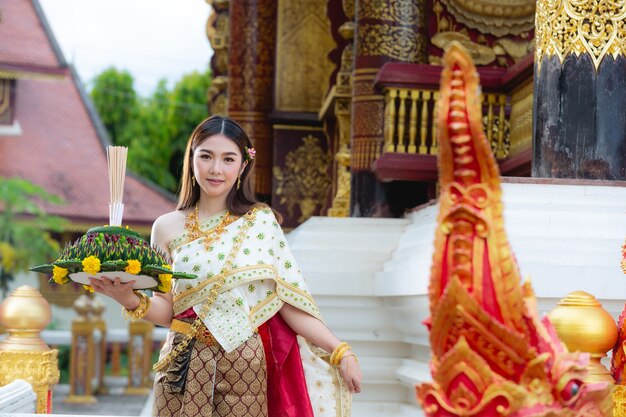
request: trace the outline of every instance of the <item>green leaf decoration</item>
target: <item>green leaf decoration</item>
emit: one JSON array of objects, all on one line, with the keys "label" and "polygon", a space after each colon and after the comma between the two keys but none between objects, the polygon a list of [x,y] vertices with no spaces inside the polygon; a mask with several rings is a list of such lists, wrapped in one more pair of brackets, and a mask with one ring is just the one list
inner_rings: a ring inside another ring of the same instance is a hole
[{"label": "green leaf decoration", "polygon": [[156,265],[144,265],[142,268],[142,272],[149,274],[167,274],[172,272],[166,268],[161,267]]},{"label": "green leaf decoration", "polygon": [[178,279],[192,279],[197,278],[197,275],[184,273],[180,272],[174,272],[173,274],[173,278]]},{"label": "green leaf decoration", "polygon": [[101,226],[99,227],[92,228],[87,231],[87,235],[91,234],[95,234],[97,233],[102,235],[104,233],[112,235],[117,235],[125,237],[132,237],[140,240],[144,240],[142,236],[138,233],[130,229],[127,229],[123,227],[115,226]]},{"label": "green leaf decoration", "polygon": [[55,265],[59,267],[67,269],[72,272],[73,272],[77,270],[82,269],[82,262],[81,260],[73,259],[70,259],[66,260],[60,260],[53,262],[53,265]]},{"label": "green leaf decoration", "polygon": [[122,271],[128,264],[128,262],[120,260],[115,260],[117,261],[106,261],[102,263],[101,264],[101,271],[105,272],[114,271]]},{"label": "green leaf decoration", "polygon": [[46,264],[42,265],[36,266],[29,268],[30,271],[48,274],[51,274],[53,270],[53,265],[51,264]]}]

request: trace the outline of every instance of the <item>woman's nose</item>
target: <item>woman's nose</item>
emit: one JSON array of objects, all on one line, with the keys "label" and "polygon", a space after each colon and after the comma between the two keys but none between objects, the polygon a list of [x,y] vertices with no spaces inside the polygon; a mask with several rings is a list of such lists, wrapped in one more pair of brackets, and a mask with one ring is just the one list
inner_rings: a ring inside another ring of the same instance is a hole
[{"label": "woman's nose", "polygon": [[220,160],[214,159],[210,161],[209,166],[209,171],[213,173],[217,173],[221,172],[221,165],[219,161]]}]

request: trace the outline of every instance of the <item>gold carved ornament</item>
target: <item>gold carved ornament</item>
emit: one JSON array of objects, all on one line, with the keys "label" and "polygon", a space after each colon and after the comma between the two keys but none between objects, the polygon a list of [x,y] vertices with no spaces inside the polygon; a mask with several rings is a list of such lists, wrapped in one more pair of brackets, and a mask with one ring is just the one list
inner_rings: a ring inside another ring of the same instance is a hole
[{"label": "gold carved ornament", "polygon": [[286,205],[289,215],[293,216],[294,207],[298,206],[301,214],[297,222],[303,222],[313,215],[316,209],[324,203],[331,181],[328,172],[329,167],[332,162],[332,156],[321,148],[318,138],[309,135],[302,139],[303,143],[299,148],[287,154],[284,168],[276,166],[273,172],[277,183],[276,194],[279,198],[280,204]]},{"label": "gold carved ornament", "polygon": [[516,35],[533,30],[534,24],[535,0],[440,0],[446,5],[448,9],[458,21],[472,28],[477,29],[482,33],[491,34],[495,36]]},{"label": "gold carved ornament", "polygon": [[275,83],[275,106],[278,111],[316,112],[320,109],[324,96],[327,92],[330,78],[335,66],[328,56],[331,51],[337,47],[332,37],[330,21],[326,14],[326,0],[278,0],[278,20],[276,40],[276,78],[281,81]]},{"label": "gold carved ornament", "polygon": [[607,383],[583,384],[589,354],[568,353],[549,322],[539,319],[534,295],[528,283],[521,285],[521,277],[504,229],[502,198],[498,168],[482,126],[478,75],[470,57],[458,43],[453,43],[445,54],[438,108],[440,206],[429,289],[431,317],[428,321],[432,354],[431,368],[434,382],[418,385],[417,394],[427,416],[485,416],[528,417],[532,416],[605,417],[611,412],[610,391]]},{"label": "gold carved ornament", "polygon": [[402,62],[422,62],[424,57],[421,55],[425,50],[425,40],[423,36],[412,27],[393,26],[388,24],[364,24],[358,26],[358,55],[363,56],[387,56],[398,60]]},{"label": "gold carved ornament", "polygon": [[567,56],[572,54],[578,57],[582,54],[588,54],[592,61],[596,72],[605,56],[609,55],[615,58],[620,55],[624,56],[626,49],[626,29],[624,21],[626,17],[626,0],[538,0],[536,15],[536,50],[535,61],[540,68],[542,57],[557,56],[562,64]]},{"label": "gold carved ornament", "polygon": [[404,0],[378,1],[377,0],[359,0],[359,17],[362,18],[391,21],[403,25],[413,25],[420,26],[424,16],[424,5],[422,1]]}]

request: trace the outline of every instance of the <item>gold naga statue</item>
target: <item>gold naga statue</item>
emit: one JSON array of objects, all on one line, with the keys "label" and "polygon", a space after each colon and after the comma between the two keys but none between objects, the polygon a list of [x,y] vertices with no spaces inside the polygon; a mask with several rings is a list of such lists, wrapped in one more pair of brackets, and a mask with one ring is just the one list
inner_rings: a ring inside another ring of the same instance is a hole
[{"label": "gold naga statue", "polygon": [[425,413],[428,417],[461,416],[508,416],[512,417],[533,416],[578,416],[583,417],[609,416],[613,413],[608,382],[584,383],[589,354],[568,352],[548,318],[539,319],[534,295],[529,282],[522,284],[519,271],[504,229],[502,197],[498,167],[482,128],[479,78],[471,59],[459,44],[452,44],[445,54],[438,111],[440,204],[429,290],[430,316],[426,323],[429,328],[432,352],[431,367],[433,382],[418,385],[417,395]]}]

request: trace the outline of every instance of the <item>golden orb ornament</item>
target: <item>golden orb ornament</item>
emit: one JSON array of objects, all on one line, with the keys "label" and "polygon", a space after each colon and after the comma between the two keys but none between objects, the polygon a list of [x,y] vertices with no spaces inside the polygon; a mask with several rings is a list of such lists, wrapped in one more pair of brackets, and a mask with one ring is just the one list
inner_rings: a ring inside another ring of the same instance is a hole
[{"label": "golden orb ornament", "polygon": [[6,329],[9,335],[4,341],[0,342],[0,351],[11,351],[15,350],[36,351],[47,351],[49,348],[40,337],[39,333],[44,330],[51,320],[51,309],[48,303],[37,290],[29,286],[19,286],[0,306],[0,322]]},{"label": "golden orb ornament", "polygon": [[560,338],[570,351],[589,352],[591,356],[586,382],[598,382],[602,381],[614,383],[609,371],[600,362],[601,358],[605,356],[607,351],[612,349],[617,339],[617,325],[612,316],[604,309],[599,301],[592,295],[583,291],[575,291],[565,296],[548,315]]}]

